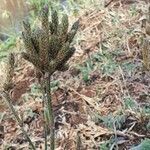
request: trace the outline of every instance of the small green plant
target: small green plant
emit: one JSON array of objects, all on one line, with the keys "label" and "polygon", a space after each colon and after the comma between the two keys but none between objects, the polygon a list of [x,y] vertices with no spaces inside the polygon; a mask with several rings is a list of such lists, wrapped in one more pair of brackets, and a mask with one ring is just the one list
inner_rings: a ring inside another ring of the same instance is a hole
[{"label": "small green plant", "polygon": [[90,59],[89,59],[85,62],[84,66],[79,66],[78,68],[80,69],[82,76],[83,81],[86,83],[88,83],[90,80],[90,73],[92,72],[94,65],[92,60]]},{"label": "small green plant", "polygon": [[121,64],[121,68],[122,68],[124,72],[130,76],[132,76],[132,75],[136,68],[136,63],[135,65],[132,61],[130,62],[129,60],[128,62],[124,62]]},{"label": "small green plant", "polygon": [[98,61],[96,62],[100,62],[96,64],[100,67],[98,67],[102,72],[104,75],[112,75],[117,70],[118,66],[118,65],[113,59],[112,55],[111,55],[107,52],[103,52],[101,54],[100,52],[96,53],[93,57],[93,60]]},{"label": "small green plant", "polygon": [[97,70],[98,70],[102,73],[107,76],[108,74],[108,76],[114,74],[118,67],[118,64],[115,62],[110,54],[107,53],[109,52],[102,52],[104,53],[97,52],[90,56],[90,57],[87,61],[86,60],[84,64],[79,66],[78,68],[80,69],[82,76],[83,81],[86,83],[88,83],[90,80],[90,74],[93,70],[93,72]]},{"label": "small green plant", "polygon": [[117,129],[120,129],[125,121],[125,115],[123,114],[116,114],[115,116],[112,114],[110,114],[106,116],[99,116],[99,121],[101,122],[107,127],[111,129],[115,128],[114,127],[114,124]]},{"label": "small green plant", "polygon": [[135,100],[130,97],[125,97],[124,99],[125,109],[129,109],[137,111],[138,109],[139,111],[138,106]]},{"label": "small green plant", "polygon": [[12,49],[16,44],[16,38],[17,37],[13,36],[11,37],[10,37],[5,41],[1,43],[0,44],[0,60],[1,60],[6,57],[7,57],[7,56],[11,47]]},{"label": "small green plant", "polygon": [[142,113],[145,114],[149,115],[150,117],[150,105],[146,105],[148,106],[144,106],[142,109]]},{"label": "small green plant", "polygon": [[149,150],[150,148],[150,139],[146,139],[142,141],[139,145],[132,148],[129,150]]},{"label": "small green plant", "polygon": [[100,144],[100,146],[99,150],[109,150],[108,146],[108,142],[107,141],[102,144]]},{"label": "small green plant", "polygon": [[100,143],[99,150],[110,150],[112,145],[114,142],[114,137],[113,135],[110,139],[101,144]]}]

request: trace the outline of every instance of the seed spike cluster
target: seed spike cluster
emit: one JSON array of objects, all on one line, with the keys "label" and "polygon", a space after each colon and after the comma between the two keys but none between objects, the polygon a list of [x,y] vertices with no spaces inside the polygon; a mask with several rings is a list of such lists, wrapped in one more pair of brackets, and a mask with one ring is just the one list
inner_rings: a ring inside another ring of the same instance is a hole
[{"label": "seed spike cluster", "polygon": [[73,30],[77,31],[78,29],[79,24],[79,20],[78,20],[75,22],[74,23],[71,28],[71,30]]},{"label": "seed spike cluster", "polygon": [[48,17],[49,15],[49,9],[47,5],[46,5],[42,8],[41,15],[41,20],[40,18],[41,21],[43,30],[47,33],[49,29]]},{"label": "seed spike cluster", "polygon": [[51,33],[57,34],[57,30],[59,22],[58,19],[58,15],[56,11],[53,11],[51,17],[52,21],[52,25],[53,31],[52,29]]},{"label": "seed spike cluster", "polygon": [[30,36],[31,34],[31,29],[30,25],[28,21],[23,21],[24,30],[27,34],[28,35]]},{"label": "seed spike cluster", "polygon": [[49,10],[47,6],[44,6],[41,11],[40,19],[41,23],[41,27],[40,28],[36,28],[31,30],[30,24],[24,20],[23,25],[24,31],[22,32],[22,36],[26,51],[22,53],[23,58],[29,61],[30,62],[42,72],[48,72],[51,74],[50,75],[56,71],[56,70],[63,71],[61,70],[66,70],[67,66],[66,63],[69,59],[74,53],[75,52],[75,48],[70,46],[70,44],[72,41],[78,29],[79,23],[79,21],[76,21],[72,26],[70,31],[68,32],[69,23],[68,20],[68,16],[64,14],[60,22],[59,23],[58,14],[56,11],[52,11],[51,16],[51,21],[49,21]]}]

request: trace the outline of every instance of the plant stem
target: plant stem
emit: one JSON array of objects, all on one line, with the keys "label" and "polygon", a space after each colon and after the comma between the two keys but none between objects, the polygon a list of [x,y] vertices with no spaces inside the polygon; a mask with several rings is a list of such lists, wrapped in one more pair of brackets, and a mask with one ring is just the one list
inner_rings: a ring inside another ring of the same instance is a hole
[{"label": "plant stem", "polygon": [[42,106],[43,108],[43,116],[44,124],[43,122],[44,135],[45,149],[46,150],[47,150],[47,141],[48,129],[47,124],[46,111],[46,104],[45,106],[46,101],[45,92],[46,92],[45,89],[45,83],[41,81],[40,86],[41,84],[41,89],[43,96]]},{"label": "plant stem", "polygon": [[49,115],[48,113],[49,117],[49,122],[48,122],[50,130],[50,142],[51,150],[54,150],[55,148],[55,133],[54,118],[52,106],[51,91],[51,86],[50,81],[51,83],[51,77],[49,73],[47,73],[47,78],[44,80],[46,80],[45,84],[46,82],[46,91],[47,105],[48,111]]},{"label": "plant stem", "polygon": [[81,139],[78,131],[77,136],[77,145],[76,143],[77,147],[76,150],[81,150]]},{"label": "plant stem", "polygon": [[46,120],[46,116],[45,112],[46,114],[45,109],[43,113],[44,113],[44,131],[45,145],[45,150],[47,150],[47,141],[48,129]]},{"label": "plant stem", "polygon": [[27,133],[24,129],[23,127],[23,123],[21,119],[20,120],[19,116],[15,110],[13,106],[12,101],[8,93],[4,91],[3,90],[3,95],[9,106],[9,107],[17,121],[22,131],[29,143],[33,150],[37,150],[36,149],[33,144],[30,138]]}]

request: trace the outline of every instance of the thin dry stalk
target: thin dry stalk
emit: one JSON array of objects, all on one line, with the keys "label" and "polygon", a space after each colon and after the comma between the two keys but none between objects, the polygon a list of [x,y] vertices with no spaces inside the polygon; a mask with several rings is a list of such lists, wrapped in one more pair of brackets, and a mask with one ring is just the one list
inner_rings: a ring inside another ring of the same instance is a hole
[{"label": "thin dry stalk", "polygon": [[30,145],[33,150],[37,150],[36,149],[30,138],[27,133],[24,129],[23,127],[23,123],[21,119],[20,120],[19,116],[15,110],[13,106],[12,101],[8,93],[4,91],[3,92],[3,96],[7,102],[9,107],[13,114],[15,118],[18,123],[18,124],[20,127],[23,133],[28,141]]}]

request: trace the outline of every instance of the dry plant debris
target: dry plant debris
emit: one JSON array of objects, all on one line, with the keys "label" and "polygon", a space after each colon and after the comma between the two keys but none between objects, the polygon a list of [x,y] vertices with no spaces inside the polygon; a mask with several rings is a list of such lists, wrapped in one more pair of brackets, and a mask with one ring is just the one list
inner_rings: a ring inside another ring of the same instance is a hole
[{"label": "dry plant debris", "polygon": [[[78,36],[76,37],[75,46],[77,51],[71,61],[69,70],[64,73],[60,72],[56,72],[53,76],[53,81],[59,81],[54,83],[53,96],[53,102],[55,118],[55,127],[57,131],[56,135],[57,146],[56,150],[75,150],[77,142],[77,134],[79,134],[81,142],[80,142],[82,150],[94,150],[105,148],[124,150],[128,150],[134,145],[138,145],[142,139],[150,138],[150,73],[143,69],[142,48],[141,40],[144,36],[144,32],[141,26],[141,18],[146,15],[148,7],[147,3],[144,1],[137,1],[132,4],[124,3],[120,3],[117,1],[112,1],[110,5],[100,10],[92,9],[84,11],[82,10],[83,13],[80,17],[80,27]],[[42,130],[42,119],[40,115],[42,111],[42,101],[39,97],[41,93],[35,88],[36,80],[34,80],[34,84],[28,85],[28,93],[19,97],[17,103],[16,108],[22,115],[26,129],[39,150],[44,148]],[[1,123],[0,128],[0,138],[1,148],[7,147],[13,149],[28,149],[27,141],[25,141],[20,130],[16,124],[9,111],[6,108],[2,113],[4,118],[0,119]],[[22,77],[25,71],[24,67],[28,69],[33,67],[26,63],[21,62],[17,68],[22,68],[18,71],[16,71],[16,77],[14,82],[21,82],[23,78],[28,78],[33,82],[33,78],[28,75],[26,77]]]}]

